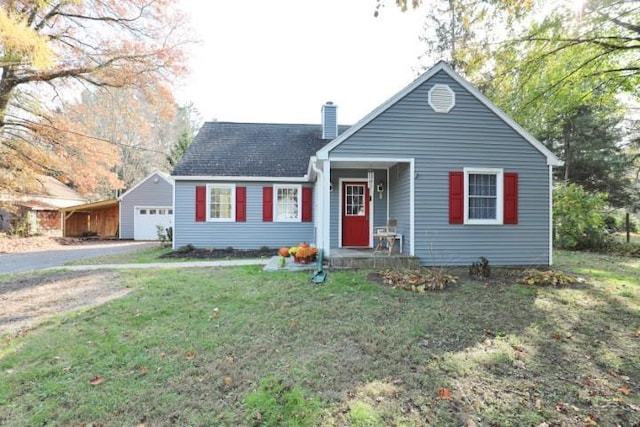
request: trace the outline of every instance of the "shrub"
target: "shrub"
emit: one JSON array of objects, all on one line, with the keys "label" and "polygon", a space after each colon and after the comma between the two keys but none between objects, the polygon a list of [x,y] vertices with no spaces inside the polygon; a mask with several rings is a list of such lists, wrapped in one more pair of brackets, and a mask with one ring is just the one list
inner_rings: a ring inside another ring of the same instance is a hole
[{"label": "shrub", "polygon": [[164,226],[160,225],[156,225],[158,239],[162,247],[168,246],[172,242],[173,234],[173,229],[174,228],[170,227],[165,228]]},{"label": "shrub", "polygon": [[601,213],[605,206],[606,194],[600,193],[589,193],[577,184],[570,183],[557,186],[554,192],[554,205],[553,214],[556,237],[556,244],[559,248],[576,250],[585,249],[601,249],[607,246],[609,242],[604,219]]}]

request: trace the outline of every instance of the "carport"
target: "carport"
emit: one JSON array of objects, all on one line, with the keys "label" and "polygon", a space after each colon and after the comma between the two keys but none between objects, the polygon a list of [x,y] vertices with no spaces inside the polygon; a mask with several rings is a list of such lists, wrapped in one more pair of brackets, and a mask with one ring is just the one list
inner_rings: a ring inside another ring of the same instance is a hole
[{"label": "carport", "polygon": [[60,209],[63,219],[63,237],[83,237],[118,238],[119,226],[119,203],[117,199],[113,199],[68,207]]}]

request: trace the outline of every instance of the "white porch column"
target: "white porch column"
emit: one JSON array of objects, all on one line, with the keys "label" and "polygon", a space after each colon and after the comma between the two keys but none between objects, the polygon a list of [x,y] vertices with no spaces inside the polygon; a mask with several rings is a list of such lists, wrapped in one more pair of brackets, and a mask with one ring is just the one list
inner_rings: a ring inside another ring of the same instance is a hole
[{"label": "white porch column", "polygon": [[322,246],[325,255],[330,256],[330,230],[331,226],[330,217],[331,210],[330,195],[330,191],[329,191],[331,179],[330,168],[330,160],[326,159],[321,161],[323,170],[322,179],[322,188],[323,186],[321,206],[320,209],[322,217],[322,229],[321,233],[322,237]]}]

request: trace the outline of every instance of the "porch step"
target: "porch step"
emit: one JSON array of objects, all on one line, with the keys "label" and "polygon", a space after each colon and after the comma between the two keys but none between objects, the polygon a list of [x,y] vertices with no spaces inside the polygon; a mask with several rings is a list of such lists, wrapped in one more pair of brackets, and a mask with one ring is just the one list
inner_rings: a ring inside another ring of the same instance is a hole
[{"label": "porch step", "polygon": [[389,256],[381,254],[375,254],[377,255],[364,257],[362,256],[330,256],[328,260],[330,267],[337,268],[367,268],[376,269],[399,268],[416,268],[420,267],[420,262],[418,257],[410,256],[401,256],[395,255]]}]

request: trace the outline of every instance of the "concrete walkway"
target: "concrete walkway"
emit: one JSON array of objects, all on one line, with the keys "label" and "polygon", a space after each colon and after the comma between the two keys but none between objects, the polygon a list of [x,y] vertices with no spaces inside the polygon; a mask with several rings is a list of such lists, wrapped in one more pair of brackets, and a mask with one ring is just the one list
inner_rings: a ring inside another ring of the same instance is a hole
[{"label": "concrete walkway", "polygon": [[76,271],[81,271],[107,269],[160,269],[185,268],[221,267],[255,265],[266,265],[269,260],[265,259],[237,259],[235,260],[192,261],[178,262],[154,263],[118,264],[104,264],[82,265],[75,265],[51,267],[44,270],[61,269]]}]

